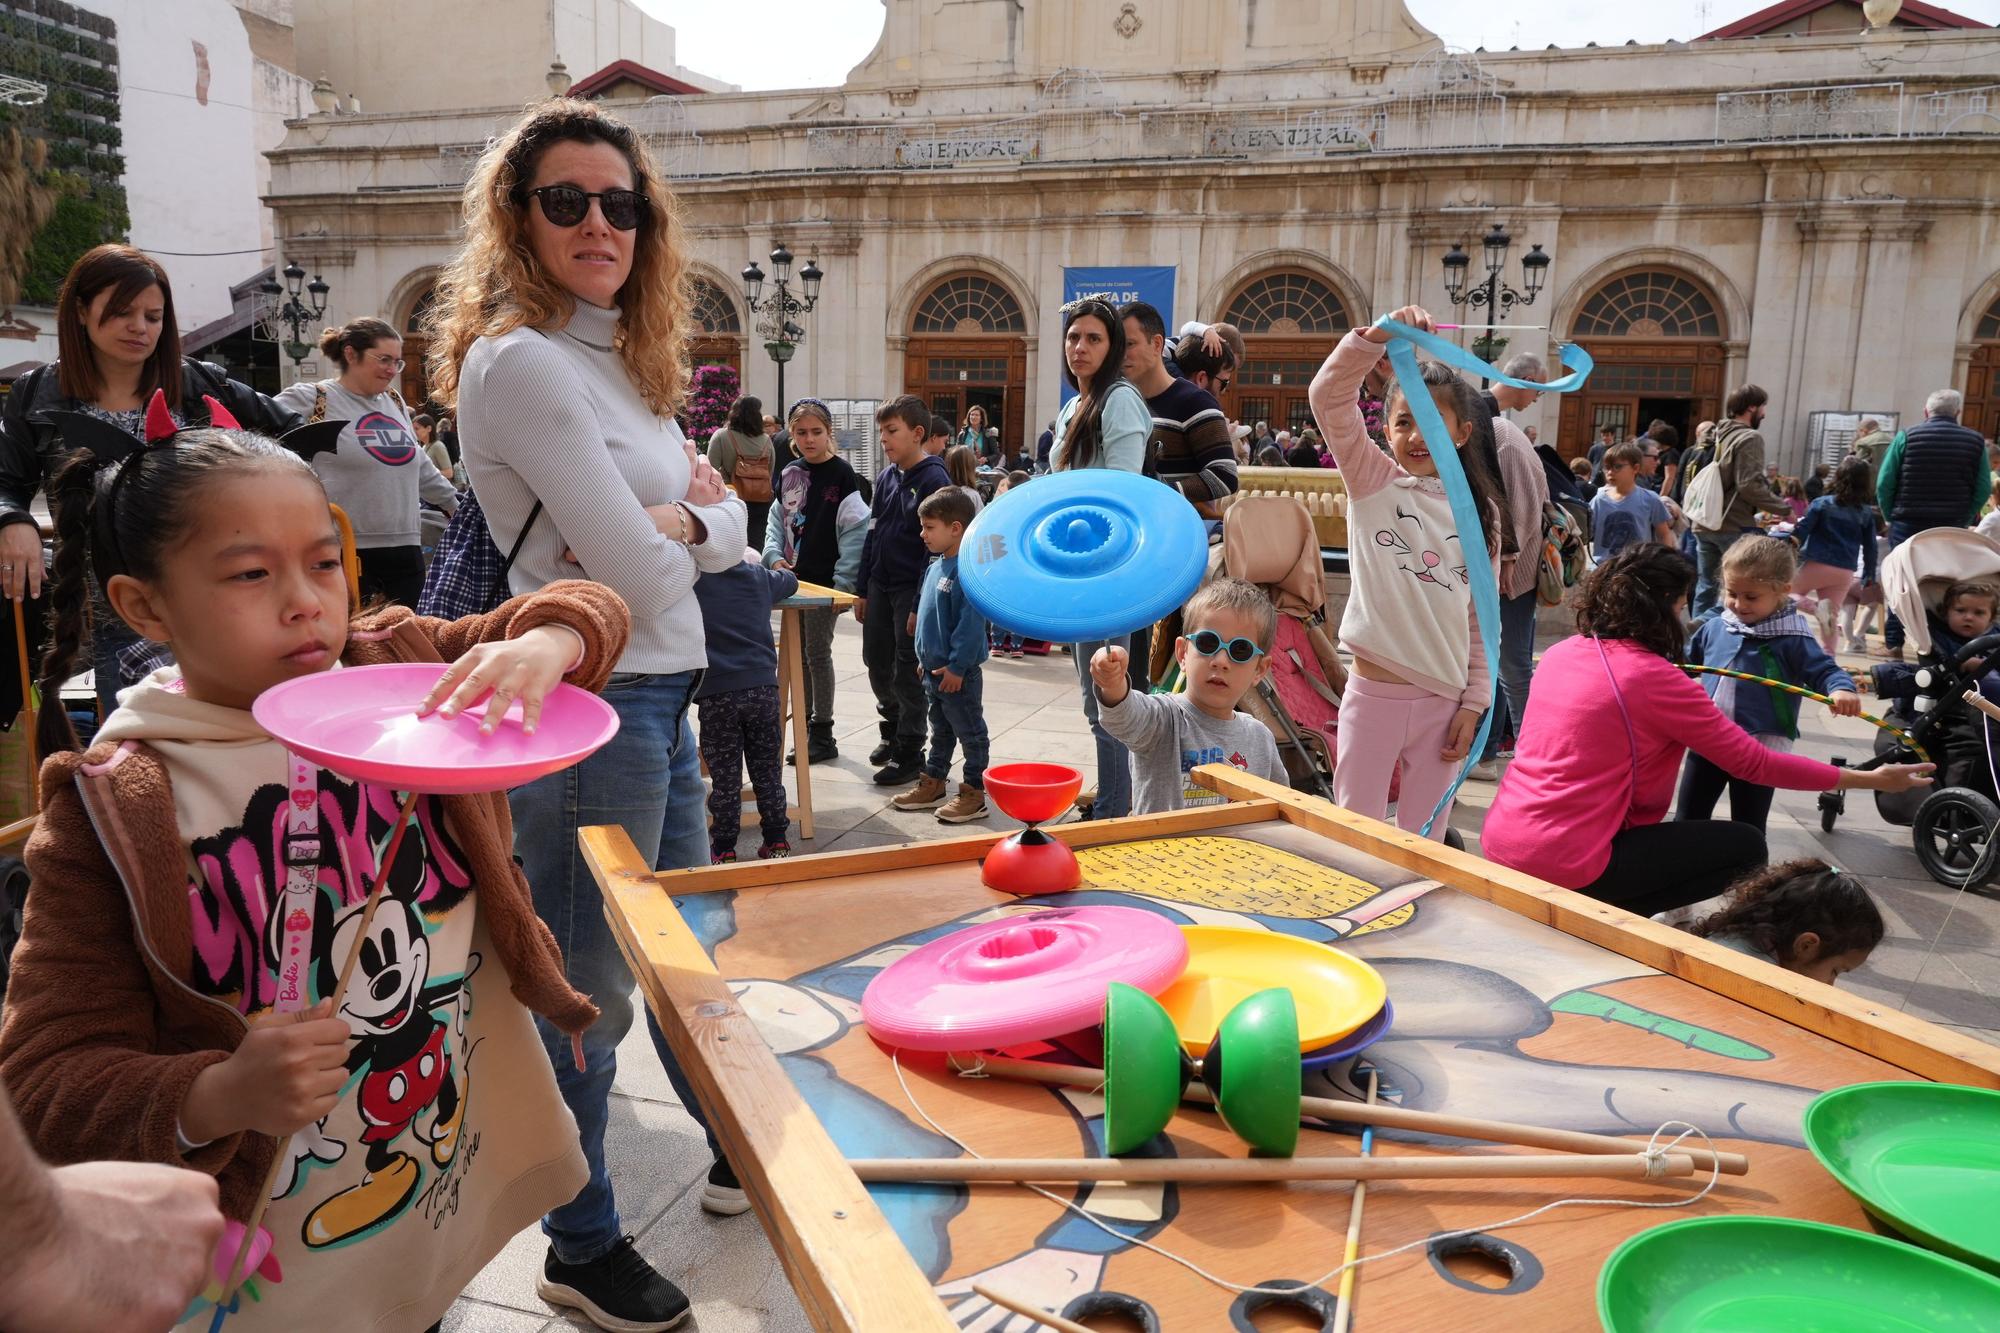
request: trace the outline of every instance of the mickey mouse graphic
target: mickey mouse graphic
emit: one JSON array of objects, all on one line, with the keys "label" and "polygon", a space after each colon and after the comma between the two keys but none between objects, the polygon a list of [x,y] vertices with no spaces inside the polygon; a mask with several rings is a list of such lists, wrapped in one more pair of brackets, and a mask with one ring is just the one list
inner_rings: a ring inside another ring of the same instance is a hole
[{"label": "mickey mouse graphic", "polygon": [[[384,898],[360,945],[357,967],[338,1012],[355,1034],[346,1067],[361,1076],[356,1094],[367,1173],[361,1182],[324,1199],[304,1222],[304,1241],[311,1248],[326,1248],[364,1237],[395,1221],[418,1195],[424,1173],[414,1157],[391,1146],[407,1132],[426,1147],[435,1167],[447,1168],[455,1158],[470,1088],[460,1089],[446,1038],[448,1025],[436,1012],[453,1004],[460,1007],[458,1035],[462,1036],[465,987],[480,963],[477,954],[468,955],[466,975],[439,982],[430,981],[430,948],[421,914],[410,901],[394,896]],[[319,994],[332,994],[337,981],[334,960],[346,958],[360,929],[365,905],[357,904],[333,922],[328,947],[317,949]],[[426,1109],[435,1111],[426,1130],[416,1126]]]}]

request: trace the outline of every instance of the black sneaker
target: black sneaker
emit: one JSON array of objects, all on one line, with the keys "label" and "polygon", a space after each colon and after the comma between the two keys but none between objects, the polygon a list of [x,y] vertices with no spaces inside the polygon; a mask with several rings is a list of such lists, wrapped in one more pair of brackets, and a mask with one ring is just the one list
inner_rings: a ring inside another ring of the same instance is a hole
[{"label": "black sneaker", "polygon": [[836,742],[832,736],[812,738],[809,742],[807,754],[809,763],[816,764],[829,762],[837,758],[840,753]]},{"label": "black sneaker", "polygon": [[922,770],[921,757],[915,754],[896,754],[891,757],[887,764],[873,775],[873,784],[885,786],[901,786],[913,782]]},{"label": "black sneaker", "polygon": [[545,1258],[543,1274],[537,1283],[537,1294],[548,1303],[580,1310],[591,1322],[610,1333],[659,1333],[680,1326],[691,1308],[685,1295],[640,1256],[629,1234],[608,1252],[587,1264],[562,1264],[552,1247]]},{"label": "black sneaker", "polygon": [[875,765],[882,765],[887,763],[895,753],[893,741],[884,740],[871,751],[868,757],[868,763]]},{"label": "black sneaker", "polygon": [[747,1196],[726,1160],[717,1157],[710,1170],[700,1198],[701,1210],[716,1216],[733,1216],[742,1214],[751,1207]]}]

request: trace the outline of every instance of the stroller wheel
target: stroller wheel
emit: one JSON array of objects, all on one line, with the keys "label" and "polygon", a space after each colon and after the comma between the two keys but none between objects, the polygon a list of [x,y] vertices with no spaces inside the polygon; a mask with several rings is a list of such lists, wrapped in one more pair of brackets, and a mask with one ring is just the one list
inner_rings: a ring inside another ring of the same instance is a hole
[{"label": "stroller wheel", "polygon": [[1913,825],[1914,850],[1927,873],[1936,881],[1953,889],[1966,885],[2000,823],[2000,807],[1977,791],[1962,787],[1946,787],[1925,798],[1918,810]]},{"label": "stroller wheel", "polygon": [[[1817,803],[1822,831],[1826,833],[1833,832],[1837,820],[1845,811],[1845,792],[1837,790],[1821,792],[1818,796]],[[1844,756],[1833,756],[1830,761],[1833,766],[1843,768],[1848,765]]]}]

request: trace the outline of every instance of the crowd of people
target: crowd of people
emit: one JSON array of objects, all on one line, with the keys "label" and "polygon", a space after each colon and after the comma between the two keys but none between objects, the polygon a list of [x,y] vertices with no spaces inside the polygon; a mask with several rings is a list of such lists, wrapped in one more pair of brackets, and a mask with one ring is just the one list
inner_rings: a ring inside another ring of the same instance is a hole
[{"label": "crowd of people", "polygon": [[[1744,384],[1684,453],[1673,426],[1594,443],[1574,469],[1507,414],[1533,405],[1548,368],[1520,354],[1491,391],[1434,362],[1408,385],[1390,375],[1380,328],[1347,333],[1310,385],[1311,426],[1231,423],[1222,406],[1245,350],[1227,323],[1170,330],[1152,305],[1085,295],[1061,309],[1061,377],[1071,394],[1031,452],[973,404],[956,424],[908,394],[879,407],[880,473],[862,477],[839,448],[827,404],[808,396],[774,414],[746,396],[706,441],[682,434],[687,257],[667,189],[640,135],[588,101],[537,107],[485,151],[467,189],[463,239],[426,318],[430,404],[402,400],[402,337],[376,318],[326,330],[329,376],[265,398],[180,352],[166,272],[129,246],[93,250],[62,289],[60,361],[17,382],[0,423],[0,589],[51,607],[42,697],[94,666],[104,718],[87,742],[59,705],[42,712],[46,802],[29,856],[36,880],[0,1038],[0,1076],[23,1114],[0,1118],[0,1216],[89,1216],[100,1240],[146,1209],[175,1231],[130,1255],[156,1278],[150,1306],[111,1283],[88,1298],[130,1306],[91,1327],[152,1326],[206,1284],[221,1214],[243,1222],[277,1153],[294,1154],[269,1218],[288,1239],[265,1309],[338,1301],[344,1322],[431,1322],[516,1229],[539,1217],[548,1242],[537,1290],[609,1330],[668,1329],[689,1303],[626,1234],[604,1137],[634,987],[577,844],[580,827],[617,824],[664,871],[735,860],[747,768],[764,858],[790,855],[771,610],[803,581],[851,592],[879,733],[868,759],[894,807],[954,824],[987,819],[984,666],[1025,644],[978,613],[958,581],[960,550],[984,503],[1047,474],[1107,469],[1157,478],[1220,534],[1244,465],[1338,468],[1354,533],[1332,791],[1346,808],[1446,839],[1461,769],[1500,781],[1480,841],[1488,858],[1643,914],[1689,913],[1697,933],[1826,982],[1861,964],[1883,930],[1863,885],[1818,861],[1765,865],[1772,788],[1902,790],[1929,782],[1928,764],[1841,769],[1792,753],[1798,710],[1776,691],[1682,670],[1710,664],[1810,687],[1855,713],[1859,687],[1835,659],[1834,617],[1877,587],[1880,552],[1929,527],[1975,523],[1993,486],[1985,445],[1942,390],[1908,431],[1863,431],[1850,457],[1790,487],[1768,470],[1762,389]],[[453,661],[425,709],[540,702],[561,680],[601,692],[621,720],[615,739],[577,766],[499,796],[424,799],[404,903],[375,957],[382,1010],[332,1012],[329,972],[306,1007],[281,1004],[277,957],[302,874],[310,937],[322,952],[359,929],[342,877],[383,820],[382,793],[291,761],[247,711],[263,688],[339,663]],[[1188,773],[1216,759],[1284,783],[1278,736],[1240,707],[1273,670],[1280,615],[1265,587],[1227,576],[1205,583],[1166,631],[1067,645],[1098,763],[1086,818],[1166,811],[1211,798]],[[1599,560],[1569,595],[1576,633],[1538,646],[1550,514],[1588,515]],[[808,763],[835,761],[834,610],[802,614]],[[75,1327],[45,1305],[51,1240],[74,1227],[23,1232],[27,1275],[0,1298],[7,1328]],[[404,1226],[421,1155],[444,1173],[475,1149],[482,1165],[455,1213]],[[748,1202],[714,1134],[701,1206],[726,1216]],[[109,421],[134,439],[114,456],[65,442],[66,411]],[[304,460],[273,440],[314,421],[343,421],[339,447]],[[702,1105],[650,1012],[653,1053],[697,1122]],[[329,500],[343,513],[359,558],[360,610],[351,607]],[[1462,532],[1437,459],[1450,450],[1480,528]],[[494,595],[473,601],[457,555],[492,551]],[[283,809],[317,809],[360,841],[301,835]],[[32,502],[42,489],[56,520],[52,583]],[[1496,581],[1501,623],[1481,627],[1472,584]],[[470,1049],[507,1096],[470,1100]],[[2000,601],[1982,584],[1963,590],[1969,630]],[[457,1036],[410,1017],[455,1002]],[[1154,661],[1171,661],[1185,688],[1155,693]],[[425,540],[425,506],[452,520],[444,539]]]}]

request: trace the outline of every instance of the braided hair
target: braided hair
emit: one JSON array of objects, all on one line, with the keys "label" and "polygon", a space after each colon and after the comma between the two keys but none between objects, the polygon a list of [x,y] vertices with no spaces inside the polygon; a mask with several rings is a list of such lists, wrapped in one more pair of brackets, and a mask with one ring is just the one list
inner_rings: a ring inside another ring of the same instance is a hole
[{"label": "braided hair", "polygon": [[222,476],[237,478],[254,468],[292,470],[319,486],[318,477],[297,453],[263,436],[237,430],[203,428],[182,431],[167,441],[140,446],[121,459],[109,460],[86,448],[75,451],[50,483],[50,502],[57,528],[50,600],[55,610],[37,684],[47,704],[37,716],[37,747],[43,755],[78,748],[78,739],[65,710],[56,702],[91,641],[89,573],[94,570],[101,584],[121,575],[148,581],[159,578],[164,558],[201,520],[200,498],[210,481]]},{"label": "braided hair", "polygon": [[1695,924],[1692,932],[1700,936],[1736,935],[1745,938],[1760,951],[1788,966],[1796,961],[1793,947],[1800,934],[1813,933],[1820,939],[1819,957],[1824,958],[1855,951],[1869,952],[1884,938],[1885,926],[1879,910],[1859,881],[1816,858],[1804,858],[1765,867],[1733,885],[1727,907]]},{"label": "braided hair", "polygon": [[1573,594],[1577,632],[1601,639],[1628,639],[1678,664],[1685,647],[1685,631],[1675,605],[1693,591],[1696,568],[1682,553],[1660,545],[1650,543],[1628,546],[1585,576]]}]

